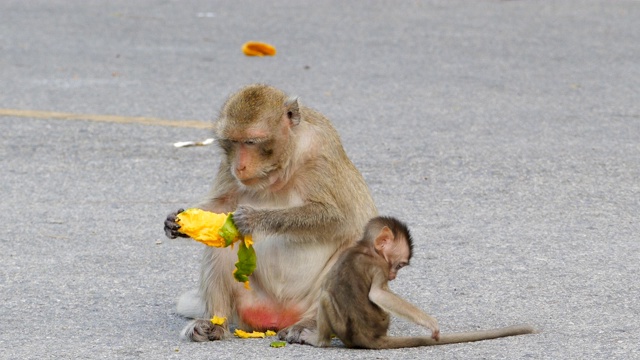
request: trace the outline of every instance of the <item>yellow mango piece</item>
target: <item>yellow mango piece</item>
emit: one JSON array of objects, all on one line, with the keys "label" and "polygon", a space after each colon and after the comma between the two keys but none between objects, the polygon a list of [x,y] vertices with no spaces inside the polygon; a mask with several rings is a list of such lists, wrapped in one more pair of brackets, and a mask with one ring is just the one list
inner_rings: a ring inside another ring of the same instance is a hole
[{"label": "yellow mango piece", "polygon": [[210,321],[212,321],[210,322],[216,325],[222,325],[225,323],[226,319],[226,317],[222,317],[214,316],[213,317]]},{"label": "yellow mango piece", "polygon": [[176,221],[180,226],[178,231],[192,238],[209,246],[220,247],[225,247],[225,240],[219,235],[219,231],[224,224],[229,214],[221,214],[209,212],[200,209],[192,208],[179,213]]},{"label": "yellow mango piece", "polygon": [[260,332],[254,331],[251,333],[246,332],[238,329],[234,330],[234,335],[241,338],[265,338],[265,334],[264,332]]},{"label": "yellow mango piece", "polygon": [[253,245],[254,243],[252,239],[252,235],[249,234],[244,236],[244,242],[246,247],[249,247]]},{"label": "yellow mango piece", "polygon": [[265,335],[269,337],[271,336],[275,336],[276,334],[277,333],[271,330],[267,330],[265,333]]},{"label": "yellow mango piece", "polygon": [[249,41],[244,44],[242,48],[243,53],[248,56],[273,56],[277,53],[275,47],[269,44],[255,41]]},{"label": "yellow mango piece", "polygon": [[252,246],[253,244],[252,236],[249,234],[244,235],[239,232],[233,221],[233,213],[222,214],[210,212],[195,208],[190,208],[176,215],[176,222],[180,227],[178,231],[192,238],[209,246],[222,247],[232,246],[235,242],[240,241],[238,252],[238,262],[236,262],[233,276],[238,282],[242,282],[247,290],[251,290],[248,279],[255,269],[257,260],[255,251]]}]

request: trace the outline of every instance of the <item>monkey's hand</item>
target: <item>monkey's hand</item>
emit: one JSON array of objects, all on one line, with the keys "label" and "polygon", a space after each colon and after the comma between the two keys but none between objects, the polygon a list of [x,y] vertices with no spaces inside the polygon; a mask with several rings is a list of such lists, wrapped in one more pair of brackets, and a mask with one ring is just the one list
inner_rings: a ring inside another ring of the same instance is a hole
[{"label": "monkey's hand", "polygon": [[427,315],[429,319],[427,322],[426,326],[430,329],[432,333],[431,338],[435,340],[435,341],[439,341],[440,337],[440,332],[438,323],[436,319],[432,317]]},{"label": "monkey's hand", "polygon": [[176,216],[180,213],[184,211],[182,208],[177,211],[169,214],[166,219],[164,223],[164,229],[166,236],[172,239],[179,237],[189,237],[189,236],[179,232],[180,225],[176,221]]},{"label": "monkey's hand", "polygon": [[438,320],[431,316],[423,313],[422,315],[421,324],[422,325],[428,329],[431,330],[431,338],[436,341],[440,340],[440,326],[438,326]]},{"label": "monkey's hand", "polygon": [[431,336],[435,341],[439,341],[440,337],[440,333],[439,329],[434,329],[436,330],[432,330],[432,336]]},{"label": "monkey's hand", "polygon": [[241,234],[252,234],[256,229],[256,225],[258,218],[259,211],[251,207],[247,206],[239,206],[233,213],[233,219],[236,227]]}]

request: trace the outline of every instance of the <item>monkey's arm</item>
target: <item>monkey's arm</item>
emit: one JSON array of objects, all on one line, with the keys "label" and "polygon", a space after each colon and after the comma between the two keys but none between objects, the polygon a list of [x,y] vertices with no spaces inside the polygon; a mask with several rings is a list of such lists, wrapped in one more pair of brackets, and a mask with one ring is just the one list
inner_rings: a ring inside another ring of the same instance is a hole
[{"label": "monkey's arm", "polygon": [[[345,224],[351,220],[346,214],[351,214],[350,208],[353,204],[345,205],[344,200],[354,201],[350,195],[344,191],[344,184],[336,183],[334,178],[322,172],[327,167],[314,161],[314,164],[306,166],[296,174],[297,178],[293,182],[291,195],[302,199],[302,204],[279,209],[258,209],[247,206],[239,206],[234,215],[235,224],[242,233],[251,233],[255,231],[263,231],[281,233],[300,230],[307,233],[311,231],[316,232],[323,229],[332,228]],[[360,200],[354,202],[360,205]]]},{"label": "monkey's arm", "polygon": [[388,289],[384,275],[376,275],[369,293],[369,300],[376,304],[384,310],[397,316],[403,318],[430,329],[432,332],[432,339],[439,340],[439,327],[436,319],[425,313],[413,305],[392,292]]},{"label": "monkey's arm", "polygon": [[234,220],[236,225],[240,232],[248,234],[258,231],[264,231],[280,233],[289,231],[317,229],[321,227],[328,227],[343,221],[341,214],[334,206],[327,204],[316,202],[309,202],[301,206],[279,209],[257,209],[247,206],[239,206],[234,213]]}]

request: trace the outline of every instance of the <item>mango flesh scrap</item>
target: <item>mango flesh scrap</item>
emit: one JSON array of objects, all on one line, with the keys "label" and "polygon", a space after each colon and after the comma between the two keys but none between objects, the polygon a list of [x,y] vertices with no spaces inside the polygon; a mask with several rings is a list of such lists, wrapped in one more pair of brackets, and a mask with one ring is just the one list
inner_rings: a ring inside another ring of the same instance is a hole
[{"label": "mango flesh scrap", "polygon": [[243,45],[242,50],[245,55],[250,56],[273,56],[277,53],[275,47],[269,44],[255,41],[249,41]]},{"label": "mango flesh scrap", "polygon": [[212,316],[214,317],[210,319],[211,323],[215,324],[216,325],[222,325],[225,323],[226,319],[226,317],[224,317]]},{"label": "mango flesh scrap", "polygon": [[234,335],[241,338],[263,338],[273,336],[277,335],[276,334],[275,332],[271,330],[267,330],[266,332],[262,332],[254,331],[250,333],[239,329],[234,330]]},{"label": "mango flesh scrap", "polygon": [[251,333],[237,329],[234,331],[234,335],[241,338],[265,338],[265,336],[266,336],[264,332],[260,332],[254,331]]}]

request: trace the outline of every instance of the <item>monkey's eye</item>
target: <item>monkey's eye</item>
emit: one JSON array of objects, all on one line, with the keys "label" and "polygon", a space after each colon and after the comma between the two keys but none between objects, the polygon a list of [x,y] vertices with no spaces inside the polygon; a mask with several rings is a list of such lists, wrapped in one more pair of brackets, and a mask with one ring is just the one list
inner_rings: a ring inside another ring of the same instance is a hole
[{"label": "monkey's eye", "polygon": [[260,152],[262,156],[268,158],[272,156],[274,152],[273,147],[273,140],[266,140],[260,143]]},{"label": "monkey's eye", "polygon": [[405,264],[399,264],[397,265],[396,266],[396,271],[397,271],[401,269],[407,265]]},{"label": "monkey's eye", "polygon": [[269,157],[273,155],[273,150],[268,148],[265,148],[261,149],[261,154],[265,157]]},{"label": "monkey's eye", "polygon": [[256,145],[257,143],[257,141],[253,140],[245,140],[243,143],[246,145]]}]

